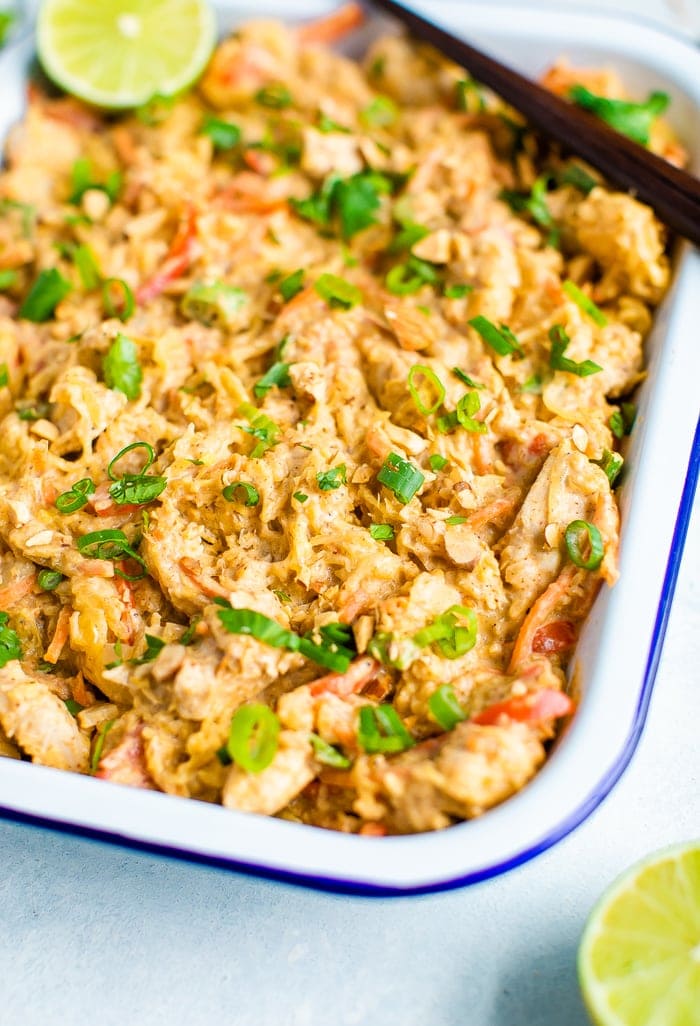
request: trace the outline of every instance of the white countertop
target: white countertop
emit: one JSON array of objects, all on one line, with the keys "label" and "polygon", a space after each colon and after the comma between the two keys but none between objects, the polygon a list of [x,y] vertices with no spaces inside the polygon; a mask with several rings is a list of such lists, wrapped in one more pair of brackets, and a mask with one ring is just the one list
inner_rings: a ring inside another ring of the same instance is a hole
[{"label": "white countertop", "polygon": [[[698,724],[700,720],[700,504],[697,500],[645,733],[628,770],[607,800],[580,828],[553,849],[507,875],[467,889],[422,898],[368,899],[332,895],[140,853],[0,819],[0,1022],[5,1026],[75,1026],[83,1020],[103,1026],[312,1026],[386,1026],[588,1026],[575,978],[576,949],[587,913],[603,889],[624,868],[653,849],[700,835]],[[634,12],[698,38],[700,34],[699,0],[597,0],[595,7]]]}]

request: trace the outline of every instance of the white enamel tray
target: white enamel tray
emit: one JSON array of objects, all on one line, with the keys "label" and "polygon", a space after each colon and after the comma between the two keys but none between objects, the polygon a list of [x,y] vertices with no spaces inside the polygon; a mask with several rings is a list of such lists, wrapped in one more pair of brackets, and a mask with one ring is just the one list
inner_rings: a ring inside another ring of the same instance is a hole
[{"label": "white enamel tray", "polygon": [[[700,464],[700,436],[697,431],[700,360],[697,331],[700,308],[700,253],[683,244],[678,251],[674,286],[658,314],[649,344],[649,378],[643,387],[621,495],[623,518],[620,583],[600,594],[579,645],[573,670],[583,698],[574,720],[545,767],[523,791],[483,817],[437,833],[385,839],[349,836],[104,782],[9,759],[0,759],[0,814],[121,843],[255,873],[292,879],[314,886],[372,894],[417,893],[464,885],[507,871],[547,849],[579,825],[607,795],[629,763],[642,730],[659,659]],[[693,155],[694,173],[700,171],[700,53],[684,42],[639,23],[607,16],[456,2],[433,2],[415,6],[526,73],[536,75],[561,53],[580,63],[615,64],[635,93],[661,88],[672,95],[671,120]],[[0,56],[0,138],[20,116],[24,105],[26,69],[33,52],[28,30]],[[255,4],[220,4],[222,28],[251,16],[298,17],[300,8],[311,17],[332,5],[312,0],[297,4],[260,0]]]}]

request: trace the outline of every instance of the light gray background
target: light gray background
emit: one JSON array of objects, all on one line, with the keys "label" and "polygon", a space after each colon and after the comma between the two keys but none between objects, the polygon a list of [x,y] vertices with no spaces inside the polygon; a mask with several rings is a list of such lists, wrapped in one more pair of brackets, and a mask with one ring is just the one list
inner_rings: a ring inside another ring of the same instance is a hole
[{"label": "light gray background", "polygon": [[[109,1026],[327,1026],[394,1026],[587,1026],[575,976],[576,949],[587,913],[605,886],[624,868],[653,849],[700,834],[697,727],[700,720],[700,599],[697,577],[700,560],[700,506],[697,502],[646,731],[630,768],[608,800],[582,827],[552,850],[506,876],[464,890],[423,898],[365,899],[331,895],[125,850],[0,820],[0,1026],[76,1026],[80,1021]],[[638,12],[695,36],[700,35],[700,4],[695,0],[598,0],[596,6]]]}]

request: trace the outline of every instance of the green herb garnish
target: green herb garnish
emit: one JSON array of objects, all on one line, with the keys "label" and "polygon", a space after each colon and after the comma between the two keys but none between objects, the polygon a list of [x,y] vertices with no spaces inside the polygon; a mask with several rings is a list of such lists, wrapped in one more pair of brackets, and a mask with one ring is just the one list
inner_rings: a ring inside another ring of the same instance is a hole
[{"label": "green herb garnish", "polygon": [[660,91],[652,92],[644,103],[638,103],[598,96],[579,83],[569,88],[569,97],[579,106],[590,111],[617,131],[645,147],[649,143],[651,128],[656,118],[664,112],[670,103],[669,95]]},{"label": "green herb garnish", "polygon": [[328,303],[331,308],[337,308],[347,310],[362,302],[363,296],[360,289],[344,279],[331,274],[327,273],[321,275],[314,285],[316,292]]},{"label": "green herb garnish", "polygon": [[568,297],[574,301],[579,308],[599,326],[604,327],[608,322],[607,318],[603,312],[573,281],[567,279],[561,287]]},{"label": "green herb garnish", "polygon": [[248,482],[238,481],[225,486],[222,491],[222,496],[226,501],[231,502],[237,501],[237,492],[242,492],[241,498],[242,498],[246,507],[252,507],[258,505],[260,501],[260,495],[257,489]]},{"label": "green herb garnish", "polygon": [[316,477],[318,485],[321,491],[327,491],[336,490],[347,483],[347,465],[343,463],[324,472],[317,473]]},{"label": "green herb garnish", "polygon": [[9,614],[5,612],[0,612],[0,668],[4,667],[8,662],[21,659],[22,655],[21,643],[16,632],[7,626],[9,619]]},{"label": "green herb garnish", "polygon": [[143,373],[138,358],[138,350],[136,345],[130,338],[118,333],[102,362],[103,373],[105,382],[109,388],[120,391],[130,400],[136,400],[140,396]]},{"label": "green herb garnish", "polygon": [[486,318],[480,315],[468,321],[469,325],[475,329],[485,343],[500,355],[516,355],[520,357],[524,355],[522,347],[516,337],[507,325],[501,323],[499,328]]},{"label": "green herb garnish", "polygon": [[548,331],[551,344],[550,359],[550,365],[552,369],[571,373],[579,377],[585,377],[602,371],[602,367],[589,359],[579,363],[563,356],[570,343],[570,339],[562,325],[555,325]]},{"label": "green herb garnish", "polygon": [[253,387],[253,391],[257,399],[262,399],[273,387],[284,388],[291,385],[291,380],[289,376],[289,369],[291,364],[279,361],[274,363],[266,373]]},{"label": "green herb garnish", "polygon": [[58,304],[72,289],[70,282],[65,279],[56,268],[41,271],[19,309],[18,317],[38,323],[45,322],[52,317]]}]

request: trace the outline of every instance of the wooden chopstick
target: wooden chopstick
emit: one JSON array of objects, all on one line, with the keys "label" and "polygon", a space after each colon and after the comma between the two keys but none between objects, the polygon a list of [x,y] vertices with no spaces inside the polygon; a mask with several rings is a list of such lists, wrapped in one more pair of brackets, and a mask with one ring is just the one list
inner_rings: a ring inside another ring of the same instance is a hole
[{"label": "wooden chopstick", "polygon": [[700,246],[700,181],[614,130],[592,114],[559,97],[394,0],[371,0],[371,6],[382,9],[402,22],[416,38],[429,43],[470,72],[476,80],[492,89],[543,133],[585,159],[613,184],[634,194],[638,199],[652,207],[663,222],[680,235]]}]

